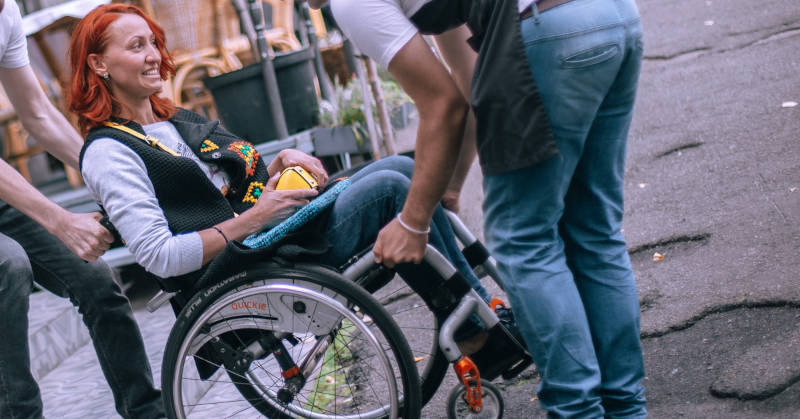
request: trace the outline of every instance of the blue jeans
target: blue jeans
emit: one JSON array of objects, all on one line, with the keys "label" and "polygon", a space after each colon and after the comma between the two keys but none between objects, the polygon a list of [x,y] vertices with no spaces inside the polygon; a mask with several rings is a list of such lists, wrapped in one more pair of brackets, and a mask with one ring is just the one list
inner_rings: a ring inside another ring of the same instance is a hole
[{"label": "blue jeans", "polygon": [[42,402],[38,387],[31,374],[28,344],[28,299],[34,281],[54,294],[67,298],[78,308],[89,331],[102,369],[114,396],[117,413],[126,418],[152,418],[165,416],[160,392],[153,385],[152,375],[141,335],[127,299],[113,279],[110,269],[102,261],[87,263],[74,254],[54,236],[22,213],[0,202],[0,328],[3,338],[0,348],[0,417],[12,419],[23,418],[37,418],[42,416]]},{"label": "blue jeans", "polygon": [[[324,258],[325,263],[335,266],[341,265],[354,255],[374,244],[380,229],[394,218],[402,208],[409,188],[414,164],[412,159],[401,156],[394,156],[379,160],[365,167],[351,177],[352,185],[343,191],[334,204],[326,231],[326,236],[332,245],[332,249]],[[471,269],[457,245],[453,231],[441,207],[437,206],[432,221],[429,242],[447,258],[477,292],[488,302],[491,298]],[[395,268],[401,277],[413,287],[416,281],[428,281],[432,274],[424,265],[400,264]]]},{"label": "blue jeans", "polygon": [[623,182],[625,153],[642,56],[642,31],[635,0],[575,0],[526,19],[520,24],[527,57],[552,126],[559,154],[546,161],[524,169],[484,178],[485,197],[484,210],[488,246],[498,263],[517,321],[542,376],[538,397],[551,417],[645,417],[644,370],[639,331],[640,312],[635,281],[621,230],[623,213]]}]

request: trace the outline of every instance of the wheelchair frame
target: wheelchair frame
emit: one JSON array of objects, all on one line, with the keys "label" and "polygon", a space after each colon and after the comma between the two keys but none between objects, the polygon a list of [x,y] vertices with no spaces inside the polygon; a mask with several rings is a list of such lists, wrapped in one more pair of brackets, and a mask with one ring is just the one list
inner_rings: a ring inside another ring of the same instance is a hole
[{"label": "wheelchair frame", "polygon": [[[527,356],[522,343],[517,341],[501,325],[492,305],[486,304],[476,291],[470,288],[463,293],[454,310],[448,315],[438,331],[438,346],[448,363],[452,364],[461,384],[452,390],[448,408],[451,418],[456,416],[454,404],[462,403],[461,411],[479,412],[485,408],[483,399],[495,404],[495,411],[502,417],[502,395],[486,380],[482,380],[477,366],[469,357],[462,354],[454,338],[455,332],[474,312],[488,329],[498,329]],[[212,307],[222,306],[261,292],[281,292],[315,298],[331,307],[337,307],[341,315],[358,328],[364,328],[363,320],[349,312],[341,303],[320,292],[288,284],[271,284],[252,287],[243,291],[234,290],[220,297]],[[503,289],[493,260],[485,248],[454,213],[445,210],[456,236],[464,247],[464,255],[479,277],[488,275]],[[428,264],[447,282],[455,282],[455,288],[464,287],[464,280],[450,262],[436,249],[428,244],[423,261]],[[347,266],[341,274],[342,278],[352,283],[378,267],[375,263],[373,252],[369,250]],[[162,290],[147,303],[147,309],[152,313],[179,293]],[[389,394],[397,403],[390,403],[386,416],[397,418],[402,397],[396,388],[389,387]],[[212,314],[202,314],[199,321],[189,332],[189,336],[197,331]],[[171,378],[180,391],[180,377],[176,376]],[[327,346],[315,346],[314,353],[323,352]],[[530,363],[518,362],[514,368],[522,366],[518,373]],[[300,369],[304,375],[309,368],[304,361]],[[168,413],[175,417],[183,417],[170,411],[173,407],[167,405]],[[416,415],[420,412],[406,412],[406,414]],[[189,345],[184,342],[182,352]],[[367,293],[365,299],[373,299]],[[359,306],[363,301],[354,301]],[[164,363],[171,362],[165,358]],[[441,385],[440,379],[436,387]]]}]

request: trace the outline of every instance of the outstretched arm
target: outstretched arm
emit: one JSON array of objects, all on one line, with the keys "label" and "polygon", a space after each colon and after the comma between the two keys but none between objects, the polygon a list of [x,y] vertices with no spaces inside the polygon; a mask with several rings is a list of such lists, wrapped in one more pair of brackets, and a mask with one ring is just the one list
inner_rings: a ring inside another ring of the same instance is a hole
[{"label": "outstretched arm", "polygon": [[[20,174],[4,161],[0,160],[0,198],[37,222],[67,245],[69,249],[85,260],[93,261],[103,254],[114,240],[111,235],[99,222],[100,214],[77,214],[67,211],[49,200],[23,178]],[[51,152],[67,164],[77,168],[78,156],[82,142],[77,133],[58,110],[51,104],[42,90],[30,66],[11,69],[0,67],[0,79],[24,127]]]},{"label": "outstretched arm", "polygon": [[78,158],[83,142],[82,138],[64,116],[50,101],[41,87],[30,64],[19,68],[0,68],[0,80],[20,119],[27,132],[33,136],[38,142],[57,158],[66,164],[76,169],[78,168]]},{"label": "outstretched arm", "polygon": [[[466,100],[469,101],[470,96],[471,82],[477,59],[477,54],[467,45],[467,39],[472,35],[467,26],[463,25],[435,37],[436,43],[442,56],[449,67],[452,76]],[[468,173],[477,153],[476,132],[476,122],[474,114],[471,110],[468,116],[458,161],[452,177],[442,200],[443,206],[456,212],[459,210],[459,197]]]},{"label": "outstretched arm", "polygon": [[450,180],[459,155],[468,109],[468,104],[455,82],[444,66],[437,59],[421,36],[417,34],[393,57],[388,69],[414,101],[419,111],[420,119],[417,136],[414,173],[408,195],[402,211],[403,226],[396,218],[380,231],[374,249],[376,261],[391,267],[398,263],[412,262],[417,264],[424,255],[428,235],[416,233],[410,230],[425,231],[429,225],[434,209],[441,199]]},{"label": "outstretched arm", "polygon": [[94,261],[102,255],[113,241],[113,236],[99,223],[100,213],[82,214],[71,213],[49,200],[30,184],[15,170],[6,161],[0,160],[0,192],[0,198],[41,225],[49,232],[66,244],[70,250],[85,260]]}]

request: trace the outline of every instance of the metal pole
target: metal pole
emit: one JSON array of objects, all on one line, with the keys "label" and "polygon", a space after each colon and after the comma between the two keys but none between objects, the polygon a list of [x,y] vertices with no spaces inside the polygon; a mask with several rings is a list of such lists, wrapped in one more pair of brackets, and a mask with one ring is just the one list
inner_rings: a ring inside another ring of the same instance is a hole
[{"label": "metal pole", "polygon": [[248,8],[244,0],[230,0],[236,10],[245,33],[248,39],[254,59],[255,61],[260,55],[257,43],[257,39],[252,20],[249,16]]},{"label": "metal pole", "polygon": [[356,47],[350,40],[345,38],[343,41],[343,50],[347,61],[354,63],[354,70],[360,86],[362,94],[362,108],[367,126],[372,152],[372,156],[374,160],[379,160],[381,155],[381,151],[379,143],[377,128],[374,121],[371,109],[371,97],[367,83],[366,76],[366,71],[361,59],[359,58],[360,52],[358,52]]},{"label": "metal pole", "polygon": [[271,50],[266,38],[265,27],[263,20],[263,13],[260,0],[248,0],[250,7],[250,12],[251,16],[257,36],[257,42],[265,86],[265,91],[269,103],[273,121],[278,138],[283,139],[289,136],[283,109],[280,98],[280,94],[271,55]]},{"label": "metal pole", "polygon": [[314,53],[314,62],[322,98],[331,103],[336,107],[336,101],[332,86],[325,70],[315,30],[311,22],[309,7],[307,3],[303,2],[302,7],[307,39]]},{"label": "metal pole", "polygon": [[383,141],[388,155],[396,155],[395,139],[383,92],[377,72],[376,63],[370,59],[366,59],[367,78],[371,87],[380,124],[383,135]]}]

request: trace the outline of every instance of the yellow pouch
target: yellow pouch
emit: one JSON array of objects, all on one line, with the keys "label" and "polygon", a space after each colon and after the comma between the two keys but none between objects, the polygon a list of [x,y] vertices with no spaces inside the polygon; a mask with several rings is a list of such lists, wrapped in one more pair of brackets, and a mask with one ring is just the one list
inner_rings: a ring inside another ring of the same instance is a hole
[{"label": "yellow pouch", "polygon": [[276,190],[314,189],[318,189],[318,184],[314,176],[301,167],[299,166],[287,167],[283,170],[276,186]]}]

